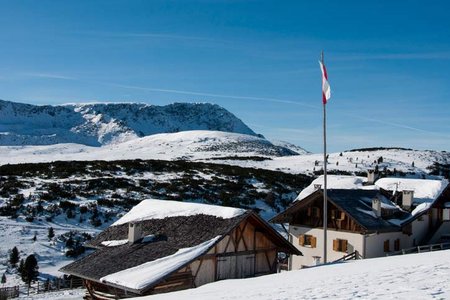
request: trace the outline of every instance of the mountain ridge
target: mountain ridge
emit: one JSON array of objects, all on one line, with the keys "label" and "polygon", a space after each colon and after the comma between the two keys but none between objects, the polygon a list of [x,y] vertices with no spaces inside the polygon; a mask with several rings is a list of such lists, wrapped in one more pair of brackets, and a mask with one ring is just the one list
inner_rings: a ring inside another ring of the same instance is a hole
[{"label": "mountain ridge", "polygon": [[204,103],[177,103],[161,106],[139,103],[88,103],[40,106],[29,104],[0,100],[0,145],[7,146],[32,145],[49,145],[63,143],[74,143],[97,147],[103,145],[119,143],[145,136],[161,133],[170,133],[191,130],[211,130],[238,133],[261,137],[257,134],[232,113],[216,104]]}]

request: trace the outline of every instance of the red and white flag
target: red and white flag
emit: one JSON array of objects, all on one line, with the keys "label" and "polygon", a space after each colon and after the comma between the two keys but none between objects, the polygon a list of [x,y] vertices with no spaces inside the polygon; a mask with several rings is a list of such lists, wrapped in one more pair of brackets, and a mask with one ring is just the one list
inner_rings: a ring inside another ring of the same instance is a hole
[{"label": "red and white flag", "polygon": [[323,104],[326,104],[328,100],[329,100],[331,96],[331,92],[330,85],[329,86],[327,71],[325,66],[320,60],[319,62],[322,73],[322,92]]}]

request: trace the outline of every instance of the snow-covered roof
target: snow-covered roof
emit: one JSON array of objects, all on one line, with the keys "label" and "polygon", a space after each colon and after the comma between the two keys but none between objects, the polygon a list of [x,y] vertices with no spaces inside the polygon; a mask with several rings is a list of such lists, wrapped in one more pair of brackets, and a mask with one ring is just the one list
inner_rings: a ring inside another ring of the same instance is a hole
[{"label": "snow-covered roof", "polygon": [[413,197],[414,197],[413,204],[427,203],[431,203],[435,201],[439,196],[448,184],[447,180],[416,179],[405,178],[381,178],[375,182],[375,185],[383,189],[391,191],[396,191],[400,192],[404,190],[409,190],[414,191]]},{"label": "snow-covered roof", "polygon": [[105,276],[100,279],[101,282],[114,284],[136,290],[141,290],[160,279],[177,270],[197,257],[204,253],[222,237],[217,235],[215,238],[204,242],[196,246],[187,248],[180,249],[174,254],[142,264],[132,268],[127,269]]},{"label": "snow-covered roof", "polygon": [[202,214],[209,215],[225,219],[233,218],[245,213],[246,209],[243,209],[196,203],[191,203],[176,201],[164,200],[148,199],[142,201],[121,218],[111,225],[114,226],[132,222],[154,219],[162,219],[169,217],[189,216]]},{"label": "snow-covered roof", "polygon": [[[364,182],[367,181],[366,177],[355,176],[341,175],[327,175],[327,189],[377,189],[373,186],[363,186]],[[301,200],[313,193],[315,190],[314,186],[319,184],[323,187],[324,181],[324,177],[325,176],[321,175],[312,182],[309,186],[302,190],[298,196],[295,201]]]},{"label": "snow-covered roof", "polygon": [[[151,288],[166,277],[207,252],[215,244],[219,242],[221,238],[230,233],[245,220],[251,223],[280,249],[290,253],[301,254],[297,249],[255,214],[250,211],[240,209],[193,203],[186,203],[174,201],[152,200],[144,200],[113,225],[107,228],[88,244],[98,250],[62,268],[62,272],[93,280],[138,293]],[[129,231],[127,222],[138,221],[141,229],[140,235],[142,238],[133,243],[126,242]]]}]

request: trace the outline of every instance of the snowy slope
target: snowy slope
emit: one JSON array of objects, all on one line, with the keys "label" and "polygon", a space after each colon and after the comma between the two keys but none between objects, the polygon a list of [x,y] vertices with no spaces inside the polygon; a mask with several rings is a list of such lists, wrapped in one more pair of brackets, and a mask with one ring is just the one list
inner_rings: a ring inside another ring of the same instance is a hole
[{"label": "snowy slope", "polygon": [[47,162],[59,160],[96,160],[139,159],[160,159],[164,160],[183,159],[205,159],[217,157],[252,156],[264,156],[273,157],[297,154],[288,149],[274,145],[265,139],[249,135],[216,131],[185,131],[177,133],[171,133],[157,134],[118,144],[112,144],[99,147],[94,147],[77,144],[61,144],[42,146],[0,146],[1,164],[12,163],[25,163]]},{"label": "snowy slope", "polygon": [[[423,173],[425,174],[430,172],[430,167],[436,162],[443,164],[450,164],[450,153],[443,151],[421,150],[391,149],[381,149],[383,150],[360,151],[347,151],[340,153],[329,153],[327,169],[331,172],[337,171],[342,172],[364,172],[370,169],[374,169],[377,164],[380,171],[386,168],[392,171],[395,169],[406,173],[410,172]],[[308,155],[277,157],[271,160],[259,161],[226,161],[226,163],[236,165],[274,170],[278,170],[290,173],[300,173],[309,174],[323,169],[323,154],[306,154]],[[378,163],[376,161],[381,157],[383,158],[382,162]]]},{"label": "snowy slope", "polygon": [[[31,223],[21,219],[12,219],[5,217],[0,217],[0,274],[6,273],[7,282],[2,286],[13,286],[17,284],[23,284],[16,270],[8,267],[9,252],[13,247],[17,247],[20,253],[20,259],[24,259],[31,254],[35,254],[38,261],[40,275],[39,278],[44,281],[48,276],[63,276],[58,270],[63,266],[75,260],[65,256],[66,249],[64,243],[58,240],[59,235],[69,232],[85,232],[91,234],[98,234],[102,229],[82,224],[78,224],[75,219],[68,220],[63,217],[56,218],[53,222],[49,222],[42,220]],[[48,227],[53,227],[55,232],[56,238],[49,242],[48,236]],[[36,235],[36,242],[32,239]],[[105,224],[103,228],[109,224]]]},{"label": "snowy slope", "polygon": [[260,300],[269,299],[351,299],[359,298],[368,299],[450,299],[450,250],[436,252],[370,259],[299,270],[249,279],[233,280],[226,280],[205,285],[198,288],[177,292],[138,298],[151,300],[166,299],[250,299]]},{"label": "snowy slope", "polygon": [[[450,299],[450,250],[442,251],[369,259],[293,271],[247,279],[225,280],[205,285],[198,288],[171,293],[135,298],[141,300],[173,300],[193,299],[200,300],[219,299],[223,300],[230,299],[264,300],[281,299],[285,300],[304,299],[353,299],[357,298],[368,299]],[[26,299],[47,299],[51,300],[64,299],[81,299],[84,295],[85,290],[75,290],[31,295]]]},{"label": "snowy slope", "polygon": [[72,104],[61,106],[39,106],[12,102],[0,100],[0,145],[48,145],[60,143],[75,143],[93,146],[97,146],[126,141],[141,137],[159,133],[178,132],[188,130],[211,130],[240,133],[256,136],[254,132],[235,116],[220,106],[206,103],[179,103],[163,106],[159,106],[135,103],[120,103]]}]

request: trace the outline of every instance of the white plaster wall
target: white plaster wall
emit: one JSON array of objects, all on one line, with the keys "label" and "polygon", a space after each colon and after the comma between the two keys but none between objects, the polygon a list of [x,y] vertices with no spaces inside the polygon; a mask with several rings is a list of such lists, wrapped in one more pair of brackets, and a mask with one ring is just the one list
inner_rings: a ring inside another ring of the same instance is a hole
[{"label": "white plaster wall", "polygon": [[436,232],[430,241],[430,245],[431,244],[437,243],[442,236],[446,234],[446,235],[450,234],[450,221],[444,221],[437,231]]},{"label": "white plaster wall", "polygon": [[370,234],[366,236],[366,247],[365,258],[369,258],[380,257],[384,256],[387,254],[384,250],[384,241],[389,239],[389,246],[390,252],[394,252],[394,242],[396,239],[400,239],[400,249],[413,247],[413,235],[409,236],[400,232],[391,232],[387,233],[378,233]]},{"label": "white plaster wall", "polygon": [[412,230],[413,236],[412,234],[411,239],[415,239],[417,244],[421,243],[425,237],[428,232],[429,228],[430,217],[426,214],[422,216],[421,215],[422,222],[418,219],[414,220],[412,223]]},{"label": "white plaster wall", "polygon": [[[292,240],[292,244],[302,252],[303,256],[292,255],[290,259],[290,267],[292,270],[299,269],[303,266],[310,266],[314,265],[314,261],[313,256],[320,256],[321,258],[320,262],[323,262],[323,247],[324,243],[323,234],[323,230],[319,228],[312,228],[296,226],[289,226],[290,238]],[[327,261],[330,262],[341,258],[347,254],[356,250],[363,256],[363,242],[364,236],[360,234],[340,231],[330,230],[327,231]],[[299,236],[302,234],[306,234],[314,236],[317,240],[317,244],[315,248],[312,248],[308,246],[299,246]],[[338,238],[341,239],[346,239],[348,242],[347,252],[338,252],[333,250],[333,240]]]}]

